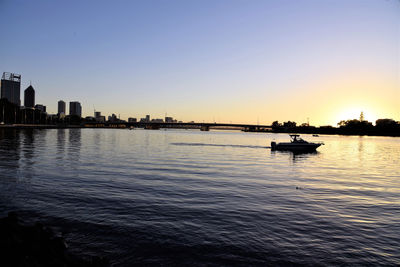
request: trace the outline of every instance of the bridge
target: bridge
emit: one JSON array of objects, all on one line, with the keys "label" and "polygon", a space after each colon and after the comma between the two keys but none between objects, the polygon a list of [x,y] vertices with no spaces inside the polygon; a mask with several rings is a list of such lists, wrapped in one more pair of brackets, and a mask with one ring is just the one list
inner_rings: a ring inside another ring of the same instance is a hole
[{"label": "bridge", "polygon": [[152,129],[154,130],[162,128],[168,128],[191,129],[199,129],[202,131],[208,131],[211,129],[239,129],[245,131],[253,132],[262,131],[267,131],[272,129],[272,125],[263,125],[243,124],[221,123],[207,123],[185,122],[85,122],[83,127],[98,128],[137,128]]}]

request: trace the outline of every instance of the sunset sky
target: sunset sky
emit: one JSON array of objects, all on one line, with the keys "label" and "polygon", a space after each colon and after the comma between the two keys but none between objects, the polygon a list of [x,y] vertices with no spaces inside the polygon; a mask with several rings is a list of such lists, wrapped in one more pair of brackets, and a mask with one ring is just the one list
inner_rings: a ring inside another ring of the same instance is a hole
[{"label": "sunset sky", "polygon": [[57,113],[57,100],[82,102],[84,116],[93,115],[94,108],[107,116],[114,113],[125,119],[132,117],[140,118],[148,114],[153,118],[163,118],[166,114],[182,121],[249,123],[269,124],[276,120],[283,121],[292,120],[300,124],[309,120],[312,125],[336,125],[340,120],[358,118],[361,111],[370,122],[382,117],[400,120],[400,0],[286,0],[267,1],[221,0],[97,1],[22,1],[0,0],[0,71],[14,72],[22,75],[21,97],[30,80],[36,91],[36,103],[47,105],[48,113]]}]

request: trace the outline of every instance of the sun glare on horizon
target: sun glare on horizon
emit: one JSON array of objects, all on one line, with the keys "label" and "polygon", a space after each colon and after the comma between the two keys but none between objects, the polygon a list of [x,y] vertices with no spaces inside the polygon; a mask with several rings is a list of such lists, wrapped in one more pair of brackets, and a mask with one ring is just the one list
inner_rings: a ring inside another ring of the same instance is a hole
[{"label": "sun glare on horizon", "polygon": [[337,117],[337,123],[343,120],[361,119],[360,118],[362,112],[363,115],[364,120],[371,122],[375,125],[375,122],[378,118],[376,114],[372,109],[368,109],[356,107],[351,107],[353,108],[347,108],[342,110]]}]

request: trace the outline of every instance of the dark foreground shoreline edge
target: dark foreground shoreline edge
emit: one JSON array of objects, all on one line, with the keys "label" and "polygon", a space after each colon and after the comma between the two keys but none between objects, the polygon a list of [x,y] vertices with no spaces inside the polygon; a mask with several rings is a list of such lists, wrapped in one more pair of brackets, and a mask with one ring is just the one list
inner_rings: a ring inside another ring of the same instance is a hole
[{"label": "dark foreground shoreline edge", "polygon": [[72,266],[81,267],[85,266],[96,267],[101,267],[110,266],[109,260],[101,257],[92,257],[88,259],[77,256],[70,252],[64,239],[61,235],[57,234],[50,228],[38,222],[33,225],[27,225],[21,222],[16,212],[9,212],[7,217],[0,218],[0,266],[18,266],[22,267],[35,266]]}]

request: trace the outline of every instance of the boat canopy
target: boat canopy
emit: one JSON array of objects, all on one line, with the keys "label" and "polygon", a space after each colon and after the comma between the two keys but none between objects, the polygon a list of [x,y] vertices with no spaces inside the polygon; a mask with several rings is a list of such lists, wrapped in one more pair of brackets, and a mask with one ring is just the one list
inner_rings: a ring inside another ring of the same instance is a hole
[{"label": "boat canopy", "polygon": [[289,134],[289,135],[291,138],[291,142],[294,143],[308,143],[308,142],[302,139],[299,134]]}]

